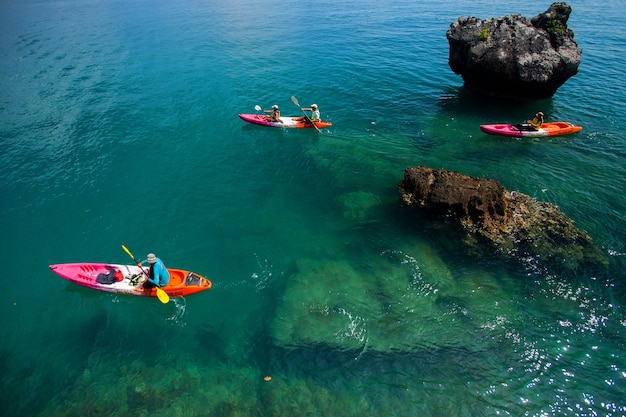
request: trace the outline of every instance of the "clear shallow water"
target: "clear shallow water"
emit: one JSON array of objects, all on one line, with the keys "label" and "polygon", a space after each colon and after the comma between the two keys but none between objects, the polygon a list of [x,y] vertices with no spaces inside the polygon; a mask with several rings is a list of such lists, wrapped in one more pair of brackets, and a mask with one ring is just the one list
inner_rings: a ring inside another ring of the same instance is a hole
[{"label": "clear shallow water", "polygon": [[[625,228],[623,103],[626,38],[617,31],[625,15],[620,2],[573,2],[569,24],[584,55],[579,71],[549,101],[506,107],[468,94],[447,65],[446,28],[459,16],[493,17],[511,13],[533,16],[550,6],[542,2],[447,2],[432,4],[396,1],[384,5],[377,2],[300,4],[284,1],[271,10],[259,2],[26,2],[0,4],[0,110],[3,289],[0,307],[7,323],[0,337],[4,415],[306,415],[622,415],[626,413],[624,342],[626,289],[624,285]],[[532,259],[502,259],[486,251],[470,250],[450,225],[431,222],[400,209],[396,185],[407,166],[426,165],[499,180],[506,187],[555,204],[589,234],[609,257],[609,266],[573,272]],[[46,269],[52,263],[81,261],[128,262],[119,245],[125,244],[138,256],[154,250],[169,266],[190,269],[213,279],[213,291],[163,306],[156,301],[102,294],[69,285]],[[279,103],[284,114],[300,112],[289,99],[294,94],[303,106],[315,101],[335,126],[321,133],[274,130],[245,125],[235,115]],[[540,108],[553,119],[574,121],[585,127],[579,135],[551,140],[510,140],[482,135],[477,126],[487,121],[520,121]]]}]

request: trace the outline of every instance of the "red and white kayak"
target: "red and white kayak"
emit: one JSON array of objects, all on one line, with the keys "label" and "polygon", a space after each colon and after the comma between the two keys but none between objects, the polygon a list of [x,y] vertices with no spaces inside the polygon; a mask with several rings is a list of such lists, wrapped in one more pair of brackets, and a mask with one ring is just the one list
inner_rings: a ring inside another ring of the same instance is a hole
[{"label": "red and white kayak", "polygon": [[[121,294],[151,297],[157,297],[157,292],[155,288],[149,289],[143,289],[142,284],[146,276],[137,265],[128,265],[97,263],[66,263],[64,264],[55,264],[49,266],[52,271],[63,278],[73,283],[96,290]],[[167,268],[171,279],[166,286],[159,288],[173,298],[186,296],[211,289],[212,283],[208,279],[189,271]],[[144,272],[148,273],[148,268],[144,268]]]},{"label": "red and white kayak", "polygon": [[[237,114],[241,119],[249,123],[269,127],[292,128],[314,128],[313,124],[302,119],[304,116],[294,116],[280,117],[279,121],[275,121],[266,115],[256,114]],[[333,123],[326,121],[317,121],[313,123],[318,129],[331,126]]]},{"label": "red and white kayak", "polygon": [[582,130],[582,126],[577,126],[567,122],[544,122],[539,130],[521,128],[521,125],[507,124],[491,124],[481,125],[480,129],[485,133],[493,135],[513,137],[537,137],[558,136],[571,134]]}]

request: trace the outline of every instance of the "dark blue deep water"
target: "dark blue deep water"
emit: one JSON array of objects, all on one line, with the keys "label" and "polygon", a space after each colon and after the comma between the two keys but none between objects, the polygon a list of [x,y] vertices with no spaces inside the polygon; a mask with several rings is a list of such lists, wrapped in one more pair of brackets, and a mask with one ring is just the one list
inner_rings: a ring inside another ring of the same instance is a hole
[{"label": "dark blue deep water", "polygon": [[[532,17],[551,6],[548,1],[294,1],[0,0],[0,258],[1,262],[0,411],[10,416],[626,416],[626,146],[624,98],[626,91],[626,7],[621,0],[572,0],[569,24],[583,53],[579,70],[550,100],[505,106],[470,94],[448,66],[447,28],[458,16],[495,17],[516,13]],[[405,168],[418,164],[499,180],[505,187],[553,204],[591,236],[609,262],[605,267],[584,264],[576,270],[527,256],[504,257],[472,245],[450,223],[429,220],[401,209],[397,186]],[[154,251],[168,266],[192,270],[213,280],[213,290],[163,305],[156,300],[101,293],[71,284],[52,273],[47,265],[66,262],[130,263],[122,243],[139,257]],[[289,97],[295,96],[303,107],[315,102],[334,126],[324,131],[271,129],[244,124],[236,115],[279,104],[284,115],[301,113]],[[559,138],[514,140],[482,134],[479,124],[522,121],[540,110],[550,119],[570,121],[585,127],[579,134]]]}]

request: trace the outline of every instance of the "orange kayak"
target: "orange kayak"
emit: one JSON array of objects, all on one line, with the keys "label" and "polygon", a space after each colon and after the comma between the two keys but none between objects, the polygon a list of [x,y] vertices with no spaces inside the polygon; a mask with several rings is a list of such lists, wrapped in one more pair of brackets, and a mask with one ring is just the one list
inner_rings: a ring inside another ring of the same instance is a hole
[{"label": "orange kayak", "polygon": [[[97,263],[66,263],[50,265],[50,269],[62,278],[79,285],[96,290],[114,293],[151,297],[157,297],[157,289],[143,289],[142,284],[146,277],[143,271],[148,272],[147,268],[142,269],[136,265],[128,265]],[[171,279],[166,286],[160,288],[173,298],[186,296],[211,289],[212,283],[206,278],[192,272],[184,270],[167,268]]]},{"label": "orange kayak", "polygon": [[574,125],[568,122],[544,122],[539,130],[529,129],[525,129],[522,125],[506,124],[491,124],[481,125],[480,129],[487,134],[514,137],[535,137],[558,136],[571,134],[582,130],[582,127]]}]

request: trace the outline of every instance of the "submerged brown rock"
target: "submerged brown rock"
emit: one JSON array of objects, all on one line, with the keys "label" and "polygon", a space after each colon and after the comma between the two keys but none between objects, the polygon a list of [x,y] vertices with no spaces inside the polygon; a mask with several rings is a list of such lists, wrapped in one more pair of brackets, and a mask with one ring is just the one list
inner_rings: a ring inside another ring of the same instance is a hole
[{"label": "submerged brown rock", "polygon": [[460,220],[460,224],[467,231],[485,238],[505,253],[514,252],[538,255],[543,259],[556,260],[573,269],[577,268],[581,262],[591,261],[603,264],[607,262],[604,255],[593,243],[589,235],[575,227],[574,222],[561,213],[558,207],[549,203],[541,202],[521,193],[507,190],[496,180],[483,178],[475,178],[456,172],[418,166],[405,169],[404,179],[399,182],[399,190],[403,200],[408,206],[417,206],[433,214],[452,215]]}]

